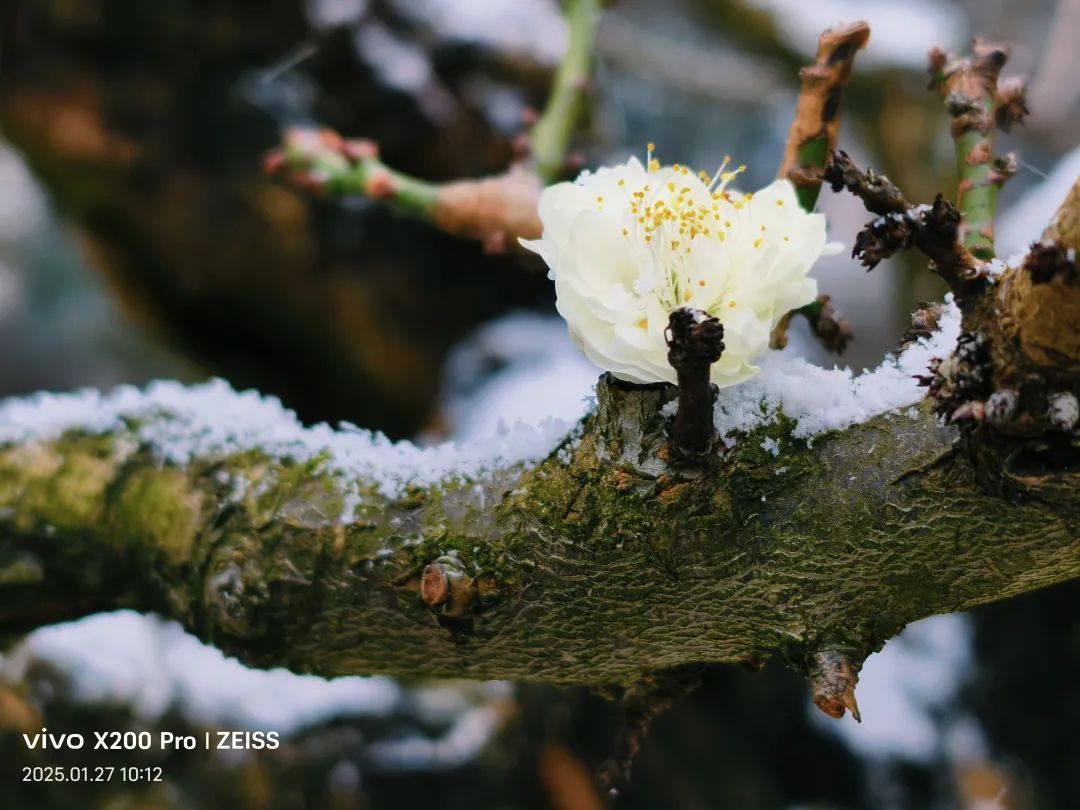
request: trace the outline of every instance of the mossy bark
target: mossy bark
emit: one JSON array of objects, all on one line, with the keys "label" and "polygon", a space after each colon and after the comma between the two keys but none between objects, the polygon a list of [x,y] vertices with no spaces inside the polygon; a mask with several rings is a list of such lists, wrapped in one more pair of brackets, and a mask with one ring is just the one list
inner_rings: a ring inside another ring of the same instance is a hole
[{"label": "mossy bark", "polygon": [[[627,390],[602,380],[597,409],[559,450],[530,469],[499,469],[479,480],[455,479],[386,499],[372,483],[343,524],[343,482],[319,460],[301,463],[250,452],[174,465],[161,462],[130,433],[82,434],[0,448],[0,632],[15,633],[46,623],[116,606],[159,611],[251,666],[282,666],[323,675],[372,674],[497,678],[570,684],[630,684],[647,672],[699,662],[755,662],[778,654],[800,666],[819,649],[842,649],[863,657],[908,623],[931,614],[959,610],[1080,576],[1080,474],[1050,471],[1009,488],[1009,498],[984,492],[965,455],[954,450],[954,430],[939,427],[924,407],[917,418],[891,415],[807,442],[792,439],[788,420],[757,428],[730,450],[693,469],[678,469],[666,460],[666,421],[659,411],[675,389]],[[437,559],[472,579],[465,611],[423,601],[419,574]],[[760,447],[766,437],[782,445],[776,457]]]}]

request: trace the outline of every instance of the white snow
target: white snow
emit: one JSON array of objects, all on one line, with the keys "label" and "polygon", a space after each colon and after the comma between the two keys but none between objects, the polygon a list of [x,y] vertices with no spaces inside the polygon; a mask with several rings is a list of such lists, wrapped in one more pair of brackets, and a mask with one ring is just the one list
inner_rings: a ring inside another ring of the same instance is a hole
[{"label": "white snow", "polygon": [[832,25],[863,20],[869,23],[871,30],[869,46],[857,57],[861,64],[893,65],[921,69],[925,67],[927,50],[936,45],[948,50],[954,50],[963,43],[969,25],[964,15],[954,4],[940,0],[906,0],[902,4],[889,0],[821,0],[811,3],[800,0],[751,0],[751,5],[770,12],[782,35],[792,46],[807,55],[816,55],[818,36],[823,29]]},{"label": "white snow", "polygon": [[476,685],[475,689],[483,702],[476,706],[476,700],[468,700],[462,692],[447,688],[438,691],[430,689],[416,693],[424,715],[434,722],[439,714],[452,723],[444,734],[434,739],[418,733],[411,733],[397,738],[377,741],[370,746],[367,753],[385,770],[408,771],[425,771],[449,769],[459,767],[481,754],[514,711],[511,703],[513,688],[508,682],[491,681]]},{"label": "white snow", "polygon": [[[66,394],[41,393],[0,403],[0,443],[53,437],[72,427],[99,433],[118,428],[125,418],[137,418],[136,436],[166,460],[182,464],[193,456],[212,456],[252,449],[301,461],[323,456],[325,469],[349,480],[374,482],[390,497],[410,484],[427,485],[451,476],[475,477],[492,468],[539,460],[550,452],[584,410],[596,372],[564,355],[570,343],[560,328],[530,332],[513,319],[488,336],[513,350],[515,339],[537,348],[530,360],[509,367],[498,391],[483,391],[450,411],[470,441],[421,447],[408,442],[392,442],[384,436],[344,423],[336,430],[324,424],[306,427],[277,398],[233,390],[221,379],[190,387],[167,381],[152,382],[144,391],[124,385],[105,395],[89,390]],[[745,383],[721,391],[714,416],[718,430],[725,438],[775,417],[780,409],[798,422],[794,434],[805,439],[828,430],[840,429],[918,401],[922,394],[913,377],[926,371],[930,358],[946,356],[954,347],[959,331],[960,313],[948,297],[939,332],[895,357],[887,356],[879,367],[856,377],[848,368],[824,369],[786,352],[769,352],[762,358],[760,374]],[[533,426],[520,421],[507,428],[502,416],[536,420]],[[555,404],[567,420],[545,418]]]},{"label": "white snow", "polygon": [[138,439],[154,449],[165,460],[182,463],[194,456],[214,456],[252,449],[301,461],[325,455],[325,469],[352,481],[363,480],[378,484],[385,495],[394,496],[408,484],[425,485],[453,476],[472,477],[492,468],[537,460],[548,454],[573,425],[549,418],[532,427],[519,423],[478,442],[420,447],[408,442],[391,442],[387,437],[344,423],[336,431],[324,423],[307,428],[276,398],[262,396],[253,391],[237,392],[222,380],[191,386],[166,381],[153,382],[144,390],[122,385],[107,395],[89,390],[66,394],[41,393],[0,403],[0,443],[52,437],[76,427],[97,433],[119,428],[126,417],[141,420],[135,432]]},{"label": "white snow", "polygon": [[508,714],[502,706],[513,692],[506,682],[456,683],[403,686],[388,677],[344,677],[333,679],[294,674],[282,669],[264,670],[250,669],[187,634],[177,623],[128,611],[118,611],[36,630],[7,657],[0,656],[0,679],[20,681],[33,661],[44,661],[67,673],[74,700],[90,703],[103,702],[129,706],[142,722],[157,723],[167,711],[178,707],[191,722],[226,728],[275,731],[287,738],[318,724],[339,718],[384,717],[397,711],[447,729],[440,737],[430,738],[415,731],[396,739],[373,741],[367,753],[383,768],[395,770],[427,770],[457,766],[478,755],[502,726]]},{"label": "white snow", "polygon": [[939,331],[911,346],[896,358],[888,354],[880,366],[856,377],[849,368],[824,369],[786,352],[768,352],[760,362],[761,371],[753,378],[737,386],[721,390],[715,413],[715,423],[720,434],[730,440],[733,432],[750,430],[756,425],[775,417],[779,410],[797,421],[794,436],[808,438],[829,430],[842,429],[881,414],[912,405],[924,396],[913,376],[925,373],[931,358],[947,356],[954,348],[960,330],[960,313],[949,294],[946,300]]},{"label": "white snow", "polygon": [[409,93],[415,93],[425,90],[433,82],[434,74],[425,52],[420,46],[400,38],[385,26],[373,22],[357,27],[354,37],[357,49],[376,72],[385,85]]},{"label": "white snow", "polygon": [[331,28],[353,24],[363,17],[368,7],[368,0],[307,0],[307,17],[315,28]]},{"label": "white snow", "polygon": [[454,430],[454,438],[460,442],[486,440],[516,420],[533,425],[551,417],[571,424],[583,416],[592,400],[599,372],[570,341],[564,321],[559,318],[523,312],[509,314],[479,328],[456,348],[447,361],[443,389],[446,393],[446,415]]},{"label": "white snow", "polygon": [[38,629],[8,658],[0,660],[0,675],[17,680],[31,659],[47,661],[69,674],[75,699],[90,702],[112,702],[130,705],[140,718],[152,723],[174,705],[181,706],[189,719],[198,722],[289,734],[334,717],[383,715],[392,711],[402,697],[403,690],[393,679],[382,677],[345,677],[332,680],[294,674],[282,669],[252,670],[187,634],[175,623],[123,610]]}]

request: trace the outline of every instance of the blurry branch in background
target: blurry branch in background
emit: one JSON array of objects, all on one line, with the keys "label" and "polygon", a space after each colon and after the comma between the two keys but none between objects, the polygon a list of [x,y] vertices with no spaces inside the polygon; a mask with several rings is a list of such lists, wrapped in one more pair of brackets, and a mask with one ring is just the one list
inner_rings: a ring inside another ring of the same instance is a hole
[{"label": "blurry branch in background", "polygon": [[582,114],[584,97],[590,83],[592,56],[601,9],[601,0],[567,0],[566,13],[569,30],[567,49],[555,76],[554,84],[545,108],[529,133],[532,168],[544,184],[557,180],[564,170],[566,155],[570,137]]},{"label": "blurry branch in background", "polygon": [[836,148],[839,129],[839,111],[843,90],[851,74],[856,54],[869,41],[870,29],[866,22],[856,22],[826,30],[820,37],[816,62],[800,70],[801,88],[793,121],[787,139],[784,157],[777,176],[789,179],[795,187],[800,204],[807,210],[813,209],[820,191],[823,170],[827,163],[831,150]]},{"label": "blurry branch in background", "polygon": [[999,82],[1000,72],[1008,60],[1009,50],[1007,46],[974,38],[972,57],[959,58],[947,55],[938,48],[930,50],[928,69],[931,77],[930,88],[937,88],[953,121],[950,130],[956,146],[956,160],[958,175],[957,203],[961,216],[960,234],[963,246],[979,259],[994,258],[993,223],[999,189],[1018,169],[1016,155],[993,156],[995,126],[1007,131],[1014,123],[1022,122],[1028,113],[1023,82],[1015,78]]},{"label": "blurry branch in background", "polygon": [[488,251],[499,252],[516,246],[518,238],[539,238],[542,228],[536,206],[542,186],[557,179],[566,168],[566,153],[571,136],[580,119],[590,81],[592,55],[601,8],[601,0],[566,0],[566,15],[569,32],[567,47],[545,107],[521,143],[522,158],[501,175],[442,183],[426,182],[391,169],[379,160],[377,145],[371,141],[346,139],[329,130],[293,130],[286,133],[282,147],[267,155],[264,166],[268,173],[281,175],[300,188],[339,197],[362,196],[385,203],[404,214],[426,220],[447,233],[481,241]]}]

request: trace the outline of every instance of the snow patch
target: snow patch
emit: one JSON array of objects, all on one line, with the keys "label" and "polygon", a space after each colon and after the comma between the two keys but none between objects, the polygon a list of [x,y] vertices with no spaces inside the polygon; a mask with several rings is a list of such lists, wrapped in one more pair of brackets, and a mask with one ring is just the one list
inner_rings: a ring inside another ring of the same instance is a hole
[{"label": "snow patch", "polygon": [[486,440],[503,425],[516,421],[534,425],[547,417],[572,423],[584,416],[593,397],[599,372],[570,341],[565,323],[561,318],[516,311],[480,327],[455,349],[447,361],[443,387],[446,399],[446,415],[458,442]]},{"label": "snow patch", "polygon": [[324,29],[354,24],[367,12],[368,0],[307,0],[307,16],[312,25],[319,29]]},{"label": "snow patch", "polygon": [[285,736],[336,717],[384,715],[392,712],[402,698],[403,689],[391,679],[383,677],[345,677],[329,680],[309,675],[297,675],[282,669],[252,670],[184,632],[180,625],[125,610],[40,629],[31,634],[15,653],[2,661],[0,674],[19,681],[23,670],[34,659],[48,662],[70,675],[74,699],[90,703],[106,702],[130,705],[140,718],[153,723],[174,705],[180,707],[191,721],[257,730],[275,730]]},{"label": "snow patch", "polygon": [[460,444],[449,442],[424,448],[408,442],[391,442],[387,437],[344,423],[336,430],[325,424],[306,427],[275,397],[264,397],[253,391],[236,392],[222,379],[190,387],[168,381],[153,382],[144,390],[124,385],[105,395],[89,390],[65,394],[40,393],[0,403],[0,443],[47,439],[74,428],[96,433],[122,429],[129,420],[135,420],[134,435],[166,461],[182,464],[197,456],[219,456],[255,449],[276,457],[287,457],[302,462],[321,457],[326,472],[341,475],[345,480],[376,483],[388,498],[400,494],[407,485],[430,485],[451,476],[475,477],[490,469],[537,461],[549,454],[572,427],[572,423],[547,418],[534,427],[519,423],[502,429],[484,440]]},{"label": "snow patch", "polygon": [[800,438],[808,438],[826,431],[842,429],[881,414],[912,405],[924,396],[913,376],[925,373],[932,357],[944,357],[951,353],[959,336],[961,315],[950,294],[946,298],[939,331],[927,339],[921,339],[896,357],[888,354],[880,366],[857,377],[847,368],[824,369],[784,352],[769,352],[762,358],[758,375],[742,384],[721,390],[714,414],[717,429],[729,444],[734,442],[733,433],[749,431],[757,425],[774,419],[781,411],[798,423],[792,434]]},{"label": "snow patch", "polygon": [[[508,402],[496,403],[472,426],[461,424],[462,432],[473,441],[421,447],[344,423],[336,430],[325,424],[306,427],[277,399],[251,391],[237,392],[221,379],[190,387],[167,381],[152,382],[144,391],[125,385],[105,395],[89,390],[65,394],[40,393],[0,403],[0,443],[48,439],[74,427],[94,433],[120,429],[133,419],[135,437],[167,461],[182,464],[196,456],[220,456],[252,449],[300,461],[322,458],[325,471],[352,481],[374,482],[390,498],[409,485],[430,485],[451,476],[475,477],[490,469],[537,461],[549,454],[572,427],[572,421],[542,417],[543,408],[531,408],[526,415],[537,423],[508,426],[499,417],[515,412]],[[877,415],[912,405],[922,397],[913,377],[926,371],[931,358],[949,355],[959,335],[960,313],[949,296],[938,332],[895,357],[888,355],[878,368],[856,377],[849,368],[825,369],[783,352],[769,352],[762,358],[760,374],[745,383],[722,390],[715,409],[715,425],[730,444],[733,434],[776,419],[780,411],[798,422],[793,435],[804,438],[859,423]],[[522,391],[529,390],[527,401],[551,405],[553,392],[558,392],[559,411],[574,419],[586,409],[582,396],[595,373],[581,363],[567,379],[561,351],[513,369],[512,402],[520,407]],[[505,339],[520,330],[520,324],[500,334]],[[456,420],[466,420],[460,399]]]}]

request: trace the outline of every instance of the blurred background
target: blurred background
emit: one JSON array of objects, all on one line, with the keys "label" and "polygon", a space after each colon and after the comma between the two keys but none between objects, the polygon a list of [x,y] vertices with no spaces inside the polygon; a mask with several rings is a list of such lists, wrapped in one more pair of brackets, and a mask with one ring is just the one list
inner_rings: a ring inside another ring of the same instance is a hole
[{"label": "blurred background", "polygon": [[[0,396],[171,378],[194,382],[214,376],[279,397],[308,422],[345,420],[416,441],[479,438],[508,422],[581,415],[597,373],[569,344],[542,266],[530,256],[494,256],[367,202],[316,200],[260,175],[259,158],[290,124],[321,124],[378,141],[389,165],[437,181],[505,169],[529,110],[541,106],[567,36],[557,0],[7,0],[0,7]],[[616,706],[585,691],[502,684],[399,683],[383,678],[320,679],[246,670],[157,618],[118,613],[45,629],[0,649],[0,808],[541,808],[587,810],[603,806],[590,777],[611,748]],[[812,708],[802,679],[774,665],[758,673],[716,667],[700,690],[655,722],[621,808],[996,808],[1052,810],[1080,807],[1080,584],[1074,583],[960,616],[938,617],[912,626],[866,663],[858,693],[865,723],[830,720]],[[666,0],[621,0],[607,8],[598,37],[595,91],[576,147],[587,166],[623,159],[654,140],[664,161],[713,168],[726,152],[748,166],[745,188],[766,184],[775,173],[794,104],[797,68],[812,58],[819,30],[843,20],[868,19],[873,33],[845,97],[841,145],[862,163],[887,173],[917,202],[955,187],[945,113],[925,87],[924,56],[932,45],[961,50],[974,32],[1013,43],[1012,72],[1029,76],[1030,121],[998,142],[1021,153],[1022,170],[1004,190],[998,254],[1008,257],[1034,239],[1080,169],[1080,0]],[[911,308],[944,292],[917,260],[891,261],[868,275],[841,254],[814,271],[855,329],[856,341],[840,361],[859,371],[895,347]],[[166,754],[154,750],[122,764],[90,752],[29,752],[20,735],[44,726],[65,730],[279,730],[286,741],[277,751]],[[162,784],[21,784],[22,765],[161,764]],[[852,197],[823,194],[833,238],[850,244],[867,216]],[[790,350],[833,364],[797,322]]]}]

